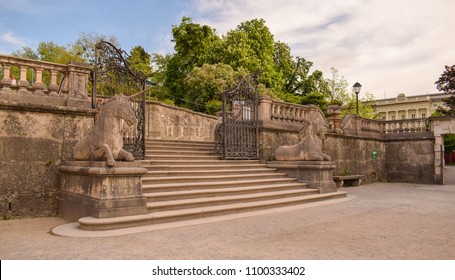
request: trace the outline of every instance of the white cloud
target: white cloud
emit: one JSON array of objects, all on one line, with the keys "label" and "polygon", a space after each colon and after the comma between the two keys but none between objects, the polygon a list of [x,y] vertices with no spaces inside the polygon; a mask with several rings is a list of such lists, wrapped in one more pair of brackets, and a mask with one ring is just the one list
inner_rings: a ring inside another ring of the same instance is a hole
[{"label": "white cloud", "polygon": [[302,56],[314,62],[314,66],[328,75],[331,66],[337,68],[351,84],[359,80],[364,86],[362,91],[373,93],[379,98],[383,97],[385,91],[389,97],[393,97],[401,91],[409,95],[423,94],[436,91],[434,83],[442,72],[445,64],[455,64],[455,37],[451,35],[455,29],[455,18],[452,14],[455,9],[455,2],[451,0],[384,0],[380,1],[366,0],[335,1],[327,0],[288,0],[284,1],[268,0],[258,1],[250,0],[236,1],[206,0],[196,0],[195,5],[195,21],[213,26],[222,35],[242,22],[255,18],[263,18],[276,39],[288,43],[291,47],[294,56]]},{"label": "white cloud", "polygon": [[14,51],[22,48],[22,47],[30,45],[28,41],[29,40],[27,40],[16,35],[12,32],[3,32],[3,33],[0,37],[0,46],[2,46],[0,50],[0,53],[7,54],[9,54]]}]

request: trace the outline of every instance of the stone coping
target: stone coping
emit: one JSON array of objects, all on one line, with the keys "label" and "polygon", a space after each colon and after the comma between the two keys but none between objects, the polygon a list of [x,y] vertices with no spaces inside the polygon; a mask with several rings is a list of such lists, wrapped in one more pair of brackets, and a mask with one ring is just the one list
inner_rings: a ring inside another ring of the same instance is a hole
[{"label": "stone coping", "polygon": [[82,174],[88,174],[93,176],[116,175],[140,175],[145,174],[149,171],[147,169],[140,167],[141,163],[140,161],[130,162],[122,162],[116,161],[114,167],[108,167],[105,161],[69,161],[64,163],[58,167],[59,172],[65,173]]}]

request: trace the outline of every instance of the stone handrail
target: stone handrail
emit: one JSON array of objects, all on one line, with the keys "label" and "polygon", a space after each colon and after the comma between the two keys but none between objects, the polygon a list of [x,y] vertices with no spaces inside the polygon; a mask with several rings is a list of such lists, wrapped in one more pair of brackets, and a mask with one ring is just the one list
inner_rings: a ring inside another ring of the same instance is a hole
[{"label": "stone handrail", "polygon": [[265,121],[292,123],[298,124],[303,123],[303,119],[307,119],[310,112],[319,112],[323,115],[322,111],[318,107],[314,105],[301,105],[290,103],[273,100],[270,98],[265,96],[261,96],[259,104],[259,119]]},{"label": "stone handrail", "polygon": [[380,137],[386,134],[410,134],[425,133],[430,132],[430,128],[428,123],[428,119],[423,118],[421,119],[411,119],[391,120],[387,121],[383,120],[376,120],[363,118],[357,115],[347,115],[343,121],[342,126],[343,133],[349,135],[375,135]]},{"label": "stone handrail", "polygon": [[357,115],[347,115],[344,119],[341,126],[343,133],[349,135],[365,135],[376,136],[380,137],[385,131],[384,126],[384,122],[380,120],[375,120],[363,118]]},{"label": "stone handrail", "polygon": [[[49,102],[58,105],[85,107],[90,106],[88,99],[88,85],[91,68],[88,64],[75,62],[71,62],[65,65],[5,55],[0,55],[0,64],[3,71],[2,79],[0,82],[0,98],[15,101],[20,101],[45,104]],[[18,67],[20,71],[19,77],[14,77],[11,72],[11,67]],[[32,70],[34,80],[31,84],[27,79],[27,71]],[[47,86],[43,79],[43,73],[48,73],[50,79]],[[58,99],[61,99],[59,103]]]},{"label": "stone handrail", "polygon": [[429,131],[429,127],[427,124],[427,120],[426,118],[422,118],[420,119],[409,119],[395,120],[383,121],[385,126],[385,133],[414,133],[427,132]]}]

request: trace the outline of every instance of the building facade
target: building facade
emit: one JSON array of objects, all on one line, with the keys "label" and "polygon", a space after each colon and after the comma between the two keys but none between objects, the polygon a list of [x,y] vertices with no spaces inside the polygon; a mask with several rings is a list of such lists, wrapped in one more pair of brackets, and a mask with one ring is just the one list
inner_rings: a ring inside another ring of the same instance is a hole
[{"label": "building facade", "polygon": [[372,106],[377,115],[376,119],[388,120],[411,119],[430,117],[438,108],[439,106],[444,107],[444,99],[450,97],[450,94],[438,93],[413,96],[406,96],[402,93],[395,98],[379,99],[375,100]]}]

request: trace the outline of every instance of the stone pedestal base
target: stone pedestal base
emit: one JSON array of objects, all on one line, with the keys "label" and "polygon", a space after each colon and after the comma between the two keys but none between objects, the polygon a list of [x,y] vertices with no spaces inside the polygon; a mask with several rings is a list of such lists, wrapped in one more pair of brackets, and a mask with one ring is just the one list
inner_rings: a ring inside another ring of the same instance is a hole
[{"label": "stone pedestal base", "polygon": [[82,217],[91,216],[98,218],[116,217],[143,214],[147,214],[147,202],[142,192],[141,177],[148,171],[144,168],[140,167],[140,162],[116,162],[115,167],[107,167],[105,162],[71,161],[59,167],[60,177],[59,208],[59,213],[68,220],[75,221]]},{"label": "stone pedestal base", "polygon": [[320,193],[336,192],[337,190],[335,182],[333,180],[333,172],[336,167],[333,162],[323,161],[269,161],[267,164],[268,167],[275,168],[284,173],[288,174],[289,177],[297,178],[299,182],[308,183],[308,188],[318,189]]}]

